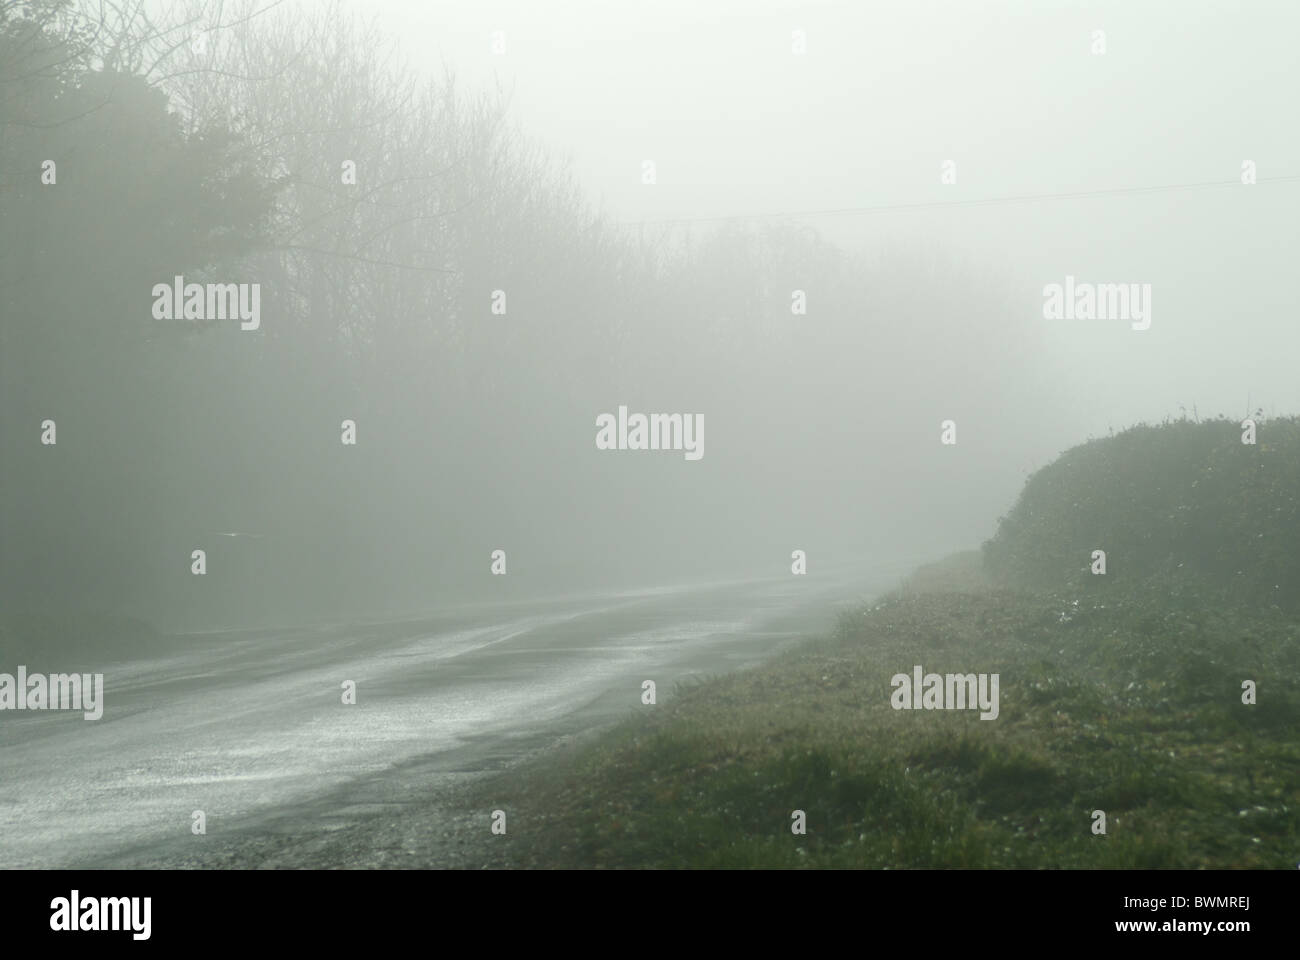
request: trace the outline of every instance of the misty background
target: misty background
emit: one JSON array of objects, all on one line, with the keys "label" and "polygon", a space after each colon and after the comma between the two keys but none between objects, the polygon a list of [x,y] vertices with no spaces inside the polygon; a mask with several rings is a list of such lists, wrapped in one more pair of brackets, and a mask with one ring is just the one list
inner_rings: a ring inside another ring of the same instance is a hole
[{"label": "misty background", "polygon": [[[129,615],[172,630],[424,611],[448,603],[789,573],[791,550],[807,550],[809,579],[844,564],[896,571],[987,538],[1030,472],[1088,436],[1181,414],[1284,414],[1300,409],[1296,218],[1300,181],[1294,5],[685,3],[421,3],[147,3],[109,7],[36,1],[0,4],[0,603],[6,611],[86,610]],[[152,319],[152,287],[180,273],[189,282],[260,282],[262,326]],[[1042,288],[1070,275],[1083,282],[1152,284],[1152,328],[1138,332],[1123,320],[1045,321]],[[597,451],[595,417],[618,410],[704,415],[704,454]],[[190,574],[191,550],[207,550],[207,576]],[[507,551],[508,576],[490,575],[492,550]],[[807,291],[808,315],[791,315],[791,291]],[[943,419],[957,421],[957,445],[939,444]],[[340,444],[342,420],[357,421],[357,446]],[[57,446],[40,444],[43,419],[57,421]],[[1241,185],[1242,161],[1257,163],[1259,184]],[[42,161],[57,162],[57,183],[41,183]],[[791,53],[792,31],[806,31],[807,53]],[[506,315],[491,313],[493,290],[507,293]]]}]

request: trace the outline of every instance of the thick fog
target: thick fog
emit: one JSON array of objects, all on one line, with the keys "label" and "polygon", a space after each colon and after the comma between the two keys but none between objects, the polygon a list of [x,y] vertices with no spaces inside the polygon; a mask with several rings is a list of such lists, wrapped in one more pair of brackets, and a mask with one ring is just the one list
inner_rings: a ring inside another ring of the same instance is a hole
[{"label": "thick fog", "polygon": [[[987,539],[1031,471],[1089,436],[1164,417],[1300,410],[1300,302],[1294,281],[1300,189],[1295,5],[697,2],[543,4],[391,1],[154,4],[113,49],[75,37],[52,11],[47,49],[24,50],[22,3],[0,14],[0,254],[3,606],[10,611],[87,610],[183,629],[425,612],[450,604],[790,573],[792,551],[805,551],[809,574],[852,567],[893,572]],[[1047,316],[1048,285],[1123,285],[1134,297],[1123,316]],[[661,450],[602,449],[601,415],[617,420],[625,415],[681,414]],[[258,285],[245,316],[189,316],[170,290],[182,283]]]}]

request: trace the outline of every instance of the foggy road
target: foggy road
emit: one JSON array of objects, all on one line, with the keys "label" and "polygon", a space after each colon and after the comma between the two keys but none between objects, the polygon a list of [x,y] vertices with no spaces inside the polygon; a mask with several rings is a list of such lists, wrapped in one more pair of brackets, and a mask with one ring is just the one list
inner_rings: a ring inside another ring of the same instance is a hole
[{"label": "foggy road", "polygon": [[[431,620],[190,636],[194,651],[104,668],[103,719],[87,723],[79,712],[8,712],[0,726],[0,867],[113,866],[119,855],[140,854],[159,844],[177,849],[259,829],[267,816],[311,809],[311,817],[335,816],[350,803],[345,786],[363,779],[381,783],[396,766],[420,758],[452,757],[457,771],[487,769],[546,746],[564,733],[649,707],[640,704],[642,680],[655,679],[661,704],[683,678],[739,668],[831,626],[838,603],[862,599],[867,585],[848,577],[835,581],[790,578],[566,600],[468,608]],[[208,834],[191,836],[192,814],[202,810]],[[343,704],[342,683],[356,681],[356,705]]]}]

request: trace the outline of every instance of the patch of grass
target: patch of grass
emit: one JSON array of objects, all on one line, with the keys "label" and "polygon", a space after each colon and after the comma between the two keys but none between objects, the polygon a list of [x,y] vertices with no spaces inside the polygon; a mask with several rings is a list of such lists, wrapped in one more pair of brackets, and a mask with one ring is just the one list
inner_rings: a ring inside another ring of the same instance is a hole
[{"label": "patch of grass", "polygon": [[[1284,648],[1292,642],[1291,623],[1279,615],[1234,618],[1238,630],[1185,649],[1180,628],[1151,630],[1142,625],[1164,620],[1156,601],[1090,606],[1080,622],[1059,623],[1060,598],[994,592],[895,596],[841,621],[837,636],[753,671],[712,679],[584,747],[513,781],[511,843],[493,848],[502,865],[570,867],[1083,868],[1293,867],[1300,854],[1300,753],[1294,722],[1300,694]],[[995,722],[961,711],[893,711],[889,678],[919,662],[928,670],[1000,673],[1000,713]],[[1256,707],[1242,704],[1238,674],[1255,680],[1264,694]],[[1093,810],[1106,811],[1107,834],[1092,834]],[[793,811],[804,811],[807,834],[791,833]],[[1037,634],[1055,616],[1055,634]],[[1245,630],[1255,642],[1238,643]]]}]

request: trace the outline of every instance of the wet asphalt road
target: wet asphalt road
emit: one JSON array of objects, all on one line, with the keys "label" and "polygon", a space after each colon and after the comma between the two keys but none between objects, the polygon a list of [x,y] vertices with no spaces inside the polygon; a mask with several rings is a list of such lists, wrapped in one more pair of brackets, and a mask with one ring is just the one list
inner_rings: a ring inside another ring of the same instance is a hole
[{"label": "wet asphalt road", "polygon": [[[0,722],[0,867],[208,866],[388,865],[384,844],[346,854],[353,864],[322,863],[312,838],[377,818],[537,752],[560,739],[640,709],[641,682],[655,679],[661,703],[679,680],[751,666],[790,644],[830,629],[837,611],[878,587],[853,575],[830,581],[800,577],[460,610],[434,619],[186,637],[184,654],[105,667],[104,717],[86,722],[79,713],[5,711]],[[196,809],[205,814],[207,835],[197,838],[190,829]],[[344,681],[356,682],[356,705],[342,704]]]}]

